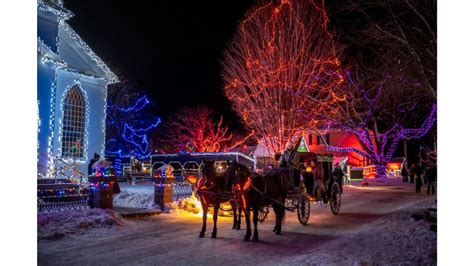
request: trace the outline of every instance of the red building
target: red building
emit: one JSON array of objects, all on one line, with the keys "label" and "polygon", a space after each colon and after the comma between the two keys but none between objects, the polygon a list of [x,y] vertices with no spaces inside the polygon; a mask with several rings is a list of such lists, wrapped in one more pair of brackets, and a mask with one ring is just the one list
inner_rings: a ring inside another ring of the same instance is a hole
[{"label": "red building", "polygon": [[[359,142],[358,138],[353,134],[347,133],[342,130],[334,129],[327,132],[327,134],[321,135],[306,133],[300,142],[298,148],[299,151],[304,152],[304,149],[307,149],[307,152],[311,152],[325,154],[331,154],[337,158],[347,157],[347,163],[352,167],[362,167],[367,165],[371,162],[367,158],[357,153],[353,152],[338,152],[328,151],[326,148],[325,142],[330,146],[345,148],[355,148],[360,150],[364,150],[363,149]],[[302,141],[304,138],[304,142]]]}]

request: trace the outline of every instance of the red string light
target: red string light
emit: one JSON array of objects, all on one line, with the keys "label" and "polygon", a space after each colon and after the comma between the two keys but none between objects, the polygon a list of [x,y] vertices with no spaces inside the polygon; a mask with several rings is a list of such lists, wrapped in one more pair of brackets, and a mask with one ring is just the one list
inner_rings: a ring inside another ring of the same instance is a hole
[{"label": "red string light", "polygon": [[328,18],[324,6],[324,1],[302,0],[296,1],[282,0],[276,5],[270,1],[249,11],[238,28],[236,36],[224,54],[223,77],[225,82],[224,93],[233,104],[234,108],[242,118],[246,125],[255,130],[257,136],[273,154],[282,150],[287,140],[309,127],[315,126],[319,121],[315,118],[324,110],[326,105],[346,99],[336,91],[338,86],[344,79],[339,70],[340,61],[337,55],[333,36],[327,29]]}]

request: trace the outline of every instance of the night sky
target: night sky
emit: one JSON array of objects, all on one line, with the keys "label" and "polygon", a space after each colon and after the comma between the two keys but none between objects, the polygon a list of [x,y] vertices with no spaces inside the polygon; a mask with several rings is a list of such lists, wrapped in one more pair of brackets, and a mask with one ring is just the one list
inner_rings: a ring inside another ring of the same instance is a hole
[{"label": "night sky", "polygon": [[240,126],[238,117],[231,111],[230,104],[223,95],[220,63],[226,43],[230,41],[240,20],[254,1],[250,0],[226,1],[178,1],[145,1],[133,2],[129,1],[91,0],[72,1],[65,0],[65,7],[75,14],[68,22],[106,64],[122,79],[129,79],[145,90],[154,104],[154,111],[161,116],[165,116],[183,107],[204,104],[216,110],[216,114],[223,114],[228,125],[235,129]]},{"label": "night sky", "polygon": [[[202,105],[206,105],[214,109],[217,115],[222,114],[227,125],[233,130],[240,130],[242,125],[237,116],[231,109],[230,104],[222,93],[221,62],[223,51],[233,35],[239,22],[247,10],[257,1],[251,0],[213,1],[138,1],[82,0],[78,1],[66,0],[64,6],[75,14],[68,22],[110,68],[122,79],[128,79],[146,91],[153,104],[155,113],[164,118],[183,107]],[[331,20],[347,19],[346,15],[331,11],[334,2],[328,2]],[[409,153],[415,158],[421,140],[410,140]],[[398,145],[397,156],[402,155],[402,145]]]}]

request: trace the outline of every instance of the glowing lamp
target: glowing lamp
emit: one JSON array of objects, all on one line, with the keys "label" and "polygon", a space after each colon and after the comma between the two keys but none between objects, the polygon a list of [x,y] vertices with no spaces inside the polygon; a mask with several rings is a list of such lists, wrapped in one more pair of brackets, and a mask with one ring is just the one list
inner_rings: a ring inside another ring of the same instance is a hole
[{"label": "glowing lamp", "polygon": [[392,163],[387,163],[387,169],[391,170],[389,171],[400,170],[401,166],[401,164],[399,163],[390,162]]},{"label": "glowing lamp", "polygon": [[194,185],[195,183],[196,185],[197,177],[193,175],[191,175],[187,177],[188,182],[189,182]]}]

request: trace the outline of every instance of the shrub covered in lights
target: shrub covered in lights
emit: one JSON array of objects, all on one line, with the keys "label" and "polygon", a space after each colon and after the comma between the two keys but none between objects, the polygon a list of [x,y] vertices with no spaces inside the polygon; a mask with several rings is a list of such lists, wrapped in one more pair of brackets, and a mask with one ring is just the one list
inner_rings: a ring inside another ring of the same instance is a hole
[{"label": "shrub covered in lights", "polygon": [[147,97],[139,92],[136,86],[130,82],[126,81],[112,85],[109,89],[107,109],[106,148],[106,156],[127,157],[133,156],[143,160],[150,155],[150,135],[158,126],[161,122],[160,118],[151,114],[150,110],[151,104]]}]

